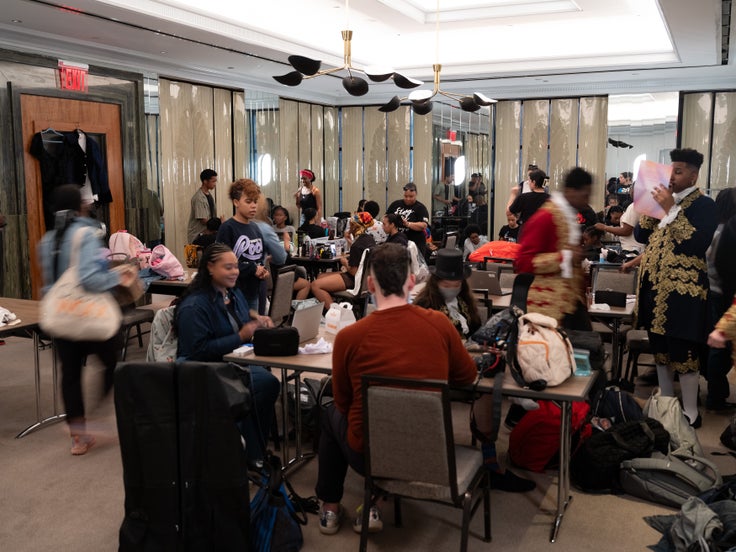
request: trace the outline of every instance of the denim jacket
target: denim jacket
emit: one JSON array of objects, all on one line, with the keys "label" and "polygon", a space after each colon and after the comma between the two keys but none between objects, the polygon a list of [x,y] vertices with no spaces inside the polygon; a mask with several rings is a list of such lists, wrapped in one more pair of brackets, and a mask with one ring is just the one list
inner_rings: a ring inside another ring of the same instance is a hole
[{"label": "denim jacket", "polygon": [[[224,355],[231,352],[242,344],[240,337],[231,324],[222,295],[213,289],[198,290],[184,298],[177,309],[175,322],[178,336],[178,346],[177,355],[179,359],[212,362],[221,361]],[[230,300],[234,301],[235,311],[242,325],[250,320],[247,303],[240,290],[232,288],[229,292]]]}]

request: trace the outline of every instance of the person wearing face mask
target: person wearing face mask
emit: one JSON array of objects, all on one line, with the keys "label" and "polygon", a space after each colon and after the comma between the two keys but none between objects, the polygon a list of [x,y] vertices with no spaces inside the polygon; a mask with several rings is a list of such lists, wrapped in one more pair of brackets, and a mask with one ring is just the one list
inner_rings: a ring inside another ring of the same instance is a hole
[{"label": "person wearing face mask", "polygon": [[[468,339],[481,325],[477,306],[467,281],[471,271],[470,266],[463,262],[463,253],[457,249],[444,248],[439,250],[435,265],[429,267],[431,275],[425,286],[415,299],[414,305],[441,312],[447,316],[463,339]],[[510,492],[526,492],[536,488],[533,481],[521,478],[508,470],[503,470],[498,463],[495,443],[489,440],[481,443],[484,461],[491,474],[491,488]],[[492,395],[483,395],[476,406],[479,412],[491,412]],[[484,419],[479,417],[477,421],[481,432],[490,433],[490,418]]]}]

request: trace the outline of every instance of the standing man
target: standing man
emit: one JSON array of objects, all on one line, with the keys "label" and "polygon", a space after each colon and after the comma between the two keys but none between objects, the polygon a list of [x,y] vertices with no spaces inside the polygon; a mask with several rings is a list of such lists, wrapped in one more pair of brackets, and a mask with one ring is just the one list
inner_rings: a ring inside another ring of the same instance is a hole
[{"label": "standing man", "polygon": [[518,273],[534,273],[535,278],[529,290],[527,304],[529,312],[538,312],[553,317],[564,327],[570,329],[591,329],[584,298],[584,282],[581,264],[583,257],[581,245],[581,227],[577,221],[578,211],[588,205],[592,184],[592,176],[582,168],[575,167],[564,176],[564,192],[553,192],[548,200],[524,223],[519,242],[521,246],[514,269]]},{"label": "standing man", "polygon": [[701,193],[696,184],[700,167],[705,157],[694,149],[675,149],[670,152],[672,170],[668,187],[660,183],[651,193],[666,214],[660,221],[644,214],[635,229],[636,240],[646,244],[641,265],[641,273],[638,300],[638,319],[648,333],[651,349],[655,359],[659,385],[663,396],[674,396],[674,371],[678,372],[682,395],[683,410],[691,426],[699,427],[702,422],[697,407],[700,358],[707,336],[707,298],[709,290],[706,255],[718,222],[718,217],[714,201]]},{"label": "standing man", "polygon": [[194,195],[191,200],[191,207],[188,225],[187,236],[187,243],[191,244],[198,235],[206,230],[206,224],[209,219],[216,217],[216,212],[214,200],[211,192],[215,187],[217,183],[217,173],[211,169],[206,169],[201,172],[200,176],[201,186]]},{"label": "standing man", "polygon": [[434,189],[433,198],[433,211],[436,213],[442,211],[446,214],[450,213],[453,206],[458,204],[461,198],[459,196],[454,184],[454,175],[448,173],[445,177],[443,182],[437,184]]},{"label": "standing man", "polygon": [[[333,535],[339,531],[343,509],[340,504],[344,490],[344,481],[349,465],[360,474],[364,474],[363,430],[362,426],[361,377],[364,373],[422,379],[438,379],[457,384],[470,384],[477,375],[476,364],[464,348],[459,334],[446,316],[440,312],[408,304],[409,292],[413,289],[415,281],[410,269],[410,257],[406,248],[396,243],[385,243],[372,249],[367,287],[376,299],[376,311],[340,331],[335,338],[332,361],[334,403],[328,407],[321,419],[322,428],[319,442],[317,496],[323,502],[320,514],[320,532]],[[374,505],[369,514],[369,530],[375,532],[383,527],[378,510]],[[361,528],[360,515],[352,527],[359,533]],[[407,336],[432,336],[431,339],[407,338]]]},{"label": "standing man", "polygon": [[509,208],[519,195],[533,191],[532,187],[531,174],[534,171],[538,170],[538,166],[535,164],[529,164],[527,168],[527,178],[512,188],[506,208],[506,216],[511,212]]},{"label": "standing man", "polygon": [[397,200],[390,204],[386,213],[396,213],[403,221],[403,230],[406,234],[408,239],[416,244],[419,254],[424,255],[425,247],[426,243],[425,230],[428,226],[429,220],[429,214],[425,206],[416,200],[417,192],[416,184],[410,182],[403,187],[404,195],[403,199]]}]

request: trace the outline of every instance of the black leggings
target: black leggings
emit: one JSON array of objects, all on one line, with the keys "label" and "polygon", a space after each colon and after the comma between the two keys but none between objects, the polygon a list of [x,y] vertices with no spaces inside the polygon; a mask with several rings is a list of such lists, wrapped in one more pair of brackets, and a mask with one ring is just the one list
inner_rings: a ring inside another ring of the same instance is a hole
[{"label": "black leggings", "polygon": [[115,336],[108,340],[99,342],[87,341],[72,341],[61,339],[55,339],[54,344],[61,363],[62,373],[62,393],[68,424],[78,423],[85,417],[85,411],[82,390],[81,376],[83,363],[88,355],[97,355],[104,365],[104,376],[103,391],[105,395],[109,392],[113,384],[114,371],[122,346],[122,335],[119,331]]}]

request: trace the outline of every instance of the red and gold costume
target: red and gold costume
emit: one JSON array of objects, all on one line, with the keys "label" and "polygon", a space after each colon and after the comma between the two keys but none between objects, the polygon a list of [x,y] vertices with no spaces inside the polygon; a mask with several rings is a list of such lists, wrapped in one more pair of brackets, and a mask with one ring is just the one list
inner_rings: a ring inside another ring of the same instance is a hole
[{"label": "red and gold costume", "polygon": [[579,302],[584,302],[584,281],[581,266],[572,266],[572,278],[565,278],[562,274],[563,250],[571,248],[570,222],[564,211],[552,199],[541,206],[524,225],[520,234],[520,250],[515,263],[515,272],[520,273],[532,273],[536,276],[528,292],[527,308],[529,312],[537,312],[553,317],[561,323],[565,315],[574,313]]}]

